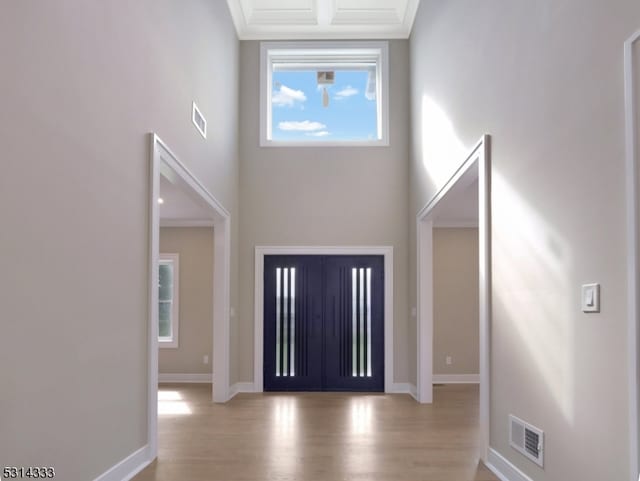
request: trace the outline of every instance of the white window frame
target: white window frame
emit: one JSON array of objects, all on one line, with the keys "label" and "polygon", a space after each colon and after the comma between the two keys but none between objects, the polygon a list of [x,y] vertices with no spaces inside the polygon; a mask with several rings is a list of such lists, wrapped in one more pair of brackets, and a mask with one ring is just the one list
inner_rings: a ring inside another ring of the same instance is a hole
[{"label": "white window frame", "polygon": [[[158,344],[159,348],[179,348],[179,280],[180,276],[179,263],[179,253],[160,253],[159,258],[159,264],[173,264],[173,288],[171,316],[171,322],[172,336],[168,337],[161,337],[158,333]],[[159,325],[159,315],[157,321]]]},{"label": "white window frame", "polygon": [[[354,146],[359,147],[382,146],[389,146],[389,65],[388,42],[384,41],[344,41],[340,42],[261,42],[260,75],[260,147],[337,147]],[[272,109],[271,98],[273,91],[272,78],[274,61],[292,61],[299,59],[306,64],[311,63],[315,60],[327,62],[346,58],[351,59],[355,62],[375,59],[376,64],[377,114],[378,139],[364,139],[360,141],[344,141],[334,140],[320,141],[316,140],[302,141],[276,141],[272,139]]]}]

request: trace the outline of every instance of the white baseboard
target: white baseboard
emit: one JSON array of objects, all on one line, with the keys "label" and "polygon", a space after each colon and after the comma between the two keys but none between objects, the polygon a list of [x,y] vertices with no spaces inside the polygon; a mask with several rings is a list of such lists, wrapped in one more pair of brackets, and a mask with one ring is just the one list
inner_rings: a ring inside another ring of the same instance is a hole
[{"label": "white baseboard", "polygon": [[434,374],[432,379],[434,384],[480,384],[480,378],[479,374],[446,374],[444,375]]},{"label": "white baseboard", "polygon": [[251,393],[255,392],[254,384],[251,382],[239,382],[234,384],[230,387],[229,394],[229,401],[238,394],[241,393]]},{"label": "white baseboard", "polygon": [[492,448],[489,448],[488,459],[486,465],[501,481],[532,481],[531,479],[505,458]]},{"label": "white baseboard", "polygon": [[201,374],[175,373],[160,373],[158,376],[158,382],[173,383],[211,383],[213,375],[210,373]]},{"label": "white baseboard", "polygon": [[[391,390],[386,393],[395,394],[409,394],[417,400],[417,387],[410,383],[392,383]],[[250,382],[239,382],[231,386],[229,392],[229,400],[240,393],[252,393],[256,392],[254,384]]]},{"label": "white baseboard", "polygon": [[410,394],[415,400],[419,402],[418,397],[418,393],[417,386],[413,384],[410,384]]},{"label": "white baseboard", "polygon": [[391,386],[391,390],[386,393],[393,394],[408,394],[413,395],[414,390],[417,393],[416,387],[410,383],[393,383]]},{"label": "white baseboard", "polygon": [[153,461],[150,457],[149,446],[147,444],[120,462],[98,477],[93,481],[128,481],[141,471]]}]

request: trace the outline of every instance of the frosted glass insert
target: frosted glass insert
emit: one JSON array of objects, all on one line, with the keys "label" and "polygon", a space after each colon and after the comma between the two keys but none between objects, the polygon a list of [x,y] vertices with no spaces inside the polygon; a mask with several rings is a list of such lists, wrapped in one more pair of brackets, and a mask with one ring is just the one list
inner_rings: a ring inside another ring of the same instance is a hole
[{"label": "frosted glass insert", "polygon": [[280,308],[281,304],[281,268],[276,268],[276,376],[280,376],[281,374],[280,358],[281,346],[281,312]]},{"label": "frosted glass insert", "polygon": [[357,291],[357,269],[353,267],[352,272],[352,374],[354,377],[358,375],[357,370]]},{"label": "frosted glass insert", "polygon": [[296,277],[296,268],[276,268],[276,307],[275,311],[276,325],[276,376],[295,376],[295,335],[296,313],[295,307],[296,291],[295,287]]},{"label": "frosted glass insert", "polygon": [[289,304],[289,268],[284,268],[283,293],[284,300],[283,333],[283,376],[288,376],[288,353],[289,355],[288,348],[289,341],[288,334]]},{"label": "frosted glass insert", "polygon": [[372,335],[371,325],[371,268],[366,268],[366,278],[367,320],[367,377],[371,377],[372,373],[371,350],[371,333]]},{"label": "frosted glass insert", "polygon": [[362,267],[360,270],[360,285],[359,283],[360,292],[359,305],[360,309],[359,318],[360,324],[359,349],[360,359],[359,368],[360,366],[359,372],[360,376],[364,376],[364,346],[365,325],[364,306],[364,270]]},{"label": "frosted glass insert", "polygon": [[290,309],[291,325],[291,334],[290,338],[291,344],[291,356],[290,375],[295,377],[295,293],[295,279],[296,269],[291,267],[291,305]]}]

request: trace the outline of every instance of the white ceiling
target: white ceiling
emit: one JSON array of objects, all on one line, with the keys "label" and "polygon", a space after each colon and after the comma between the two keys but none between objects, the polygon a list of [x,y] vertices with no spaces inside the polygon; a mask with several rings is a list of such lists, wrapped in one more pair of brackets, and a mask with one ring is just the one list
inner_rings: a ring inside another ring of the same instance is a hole
[{"label": "white ceiling", "polygon": [[162,174],[160,177],[160,196],[164,201],[160,206],[160,222],[162,226],[200,226],[214,225],[206,208],[199,205],[198,201],[189,196],[184,185],[177,183],[173,183]]},{"label": "white ceiling", "polygon": [[477,177],[469,183],[465,183],[464,180],[457,183],[438,205],[436,217],[434,221],[434,226],[477,226],[479,209],[478,202],[478,190],[479,186]]},{"label": "white ceiling", "polygon": [[420,0],[227,0],[238,35],[241,40],[286,39],[361,39],[408,38],[410,33]]}]

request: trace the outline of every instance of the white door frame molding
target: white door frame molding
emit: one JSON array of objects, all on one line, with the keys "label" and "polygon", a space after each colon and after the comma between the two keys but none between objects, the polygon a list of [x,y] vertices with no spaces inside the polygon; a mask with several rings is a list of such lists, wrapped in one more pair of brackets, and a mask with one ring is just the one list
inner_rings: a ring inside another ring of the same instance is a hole
[{"label": "white door frame molding", "polygon": [[636,73],[638,66],[634,58],[640,43],[640,31],[638,31],[625,42],[624,53],[626,140],[627,242],[628,272],[628,356],[629,389],[630,463],[631,481],[639,480],[640,460],[640,405],[639,393],[640,355],[638,351],[640,346],[640,317],[640,248],[639,244],[640,214],[639,204],[640,198],[638,177],[640,173],[640,158],[638,150],[638,107],[637,103],[640,98],[636,88],[638,80]]},{"label": "white door frame molding", "polygon": [[257,246],[255,250],[254,334],[254,392],[263,392],[263,357],[264,297],[264,255],[384,255],[384,314],[385,318],[384,335],[385,374],[384,385],[385,393],[394,392],[394,370],[393,366],[394,356],[393,330],[394,326],[393,283],[393,246],[346,246],[342,247],[296,246]]},{"label": "white door frame molding", "polygon": [[478,206],[479,210],[478,226],[479,232],[479,279],[480,399],[481,454],[486,463],[489,444],[490,388],[490,369],[491,279],[490,173],[490,136],[484,135],[461,165],[444,185],[417,215],[417,378],[418,401],[422,403],[433,403],[433,325],[434,321],[433,306],[433,228],[438,216],[439,205],[448,195],[458,182],[469,182],[477,179],[479,186]]},{"label": "white door frame molding", "polygon": [[160,190],[160,176],[163,175],[178,185],[206,210],[210,215],[214,229],[213,302],[213,382],[212,395],[214,402],[226,402],[229,398],[229,316],[230,294],[230,250],[231,246],[230,231],[230,214],[199,181],[156,134],[150,134],[151,146],[151,155],[149,213],[149,300],[148,343],[148,437],[151,459],[157,458],[157,402],[158,380],[158,292],[157,288],[159,249],[159,235],[160,223],[158,201]]}]

